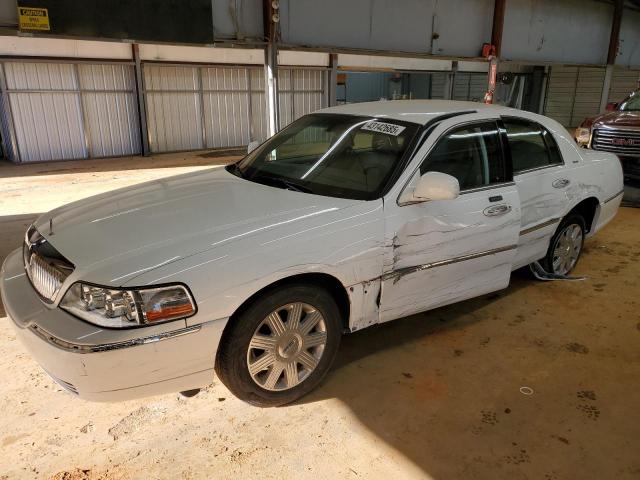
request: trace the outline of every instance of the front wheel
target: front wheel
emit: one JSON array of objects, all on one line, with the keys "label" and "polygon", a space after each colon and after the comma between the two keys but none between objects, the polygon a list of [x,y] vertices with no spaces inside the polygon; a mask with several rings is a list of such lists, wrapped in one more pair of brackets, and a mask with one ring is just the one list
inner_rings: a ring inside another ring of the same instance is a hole
[{"label": "front wheel", "polygon": [[216,372],[221,380],[234,395],[247,402],[262,407],[282,405],[296,400],[314,389],[328,372],[336,356],[342,333],[342,322],[338,308],[332,297],[323,289],[311,285],[298,284],[282,286],[268,292],[250,305],[229,324],[221,340],[216,362]]},{"label": "front wheel", "polygon": [[568,275],[573,269],[577,263],[581,254],[584,242],[585,224],[583,217],[577,214],[573,214],[566,217],[561,223],[551,240],[547,254],[541,262],[547,272],[563,276]]}]

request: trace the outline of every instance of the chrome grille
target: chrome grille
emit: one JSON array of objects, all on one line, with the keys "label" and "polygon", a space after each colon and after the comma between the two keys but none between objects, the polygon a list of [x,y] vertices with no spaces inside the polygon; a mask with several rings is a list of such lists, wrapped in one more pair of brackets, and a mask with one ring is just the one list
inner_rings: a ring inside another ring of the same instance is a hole
[{"label": "chrome grille", "polygon": [[23,257],[25,270],[32,285],[43,300],[48,303],[52,303],[60,289],[64,281],[74,271],[74,266],[67,260],[36,230],[32,225],[26,232],[23,250]]},{"label": "chrome grille", "polygon": [[41,296],[52,301],[62,285],[65,278],[64,274],[60,272],[35,253],[32,253],[26,266],[27,272],[33,286]]},{"label": "chrome grille", "polygon": [[624,130],[618,129],[600,128],[593,131],[592,148],[596,150],[607,151],[621,155],[640,156],[640,130]]}]

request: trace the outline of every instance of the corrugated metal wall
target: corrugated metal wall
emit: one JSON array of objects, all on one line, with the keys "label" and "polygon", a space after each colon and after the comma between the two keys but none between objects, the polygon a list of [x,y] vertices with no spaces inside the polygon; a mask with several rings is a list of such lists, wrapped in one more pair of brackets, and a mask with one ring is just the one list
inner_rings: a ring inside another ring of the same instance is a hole
[{"label": "corrugated metal wall", "polygon": [[282,68],[281,66],[278,70],[278,85],[280,128],[284,128],[288,124],[306,114],[311,113],[328,105],[328,94],[327,89],[328,71],[323,69]]},{"label": "corrugated metal wall", "polygon": [[447,73],[431,73],[431,86],[430,99],[445,99],[445,90],[447,79]]},{"label": "corrugated metal wall", "polygon": [[599,113],[605,74],[605,68],[599,67],[580,67],[576,87],[576,92],[570,127],[578,126],[585,118],[594,116]]},{"label": "corrugated metal wall", "polygon": [[5,78],[4,65],[0,62],[0,136],[2,139],[2,150],[3,156],[14,162],[20,161],[17,147],[17,142],[14,135],[12,125],[13,124],[11,111],[6,87]]},{"label": "corrugated metal wall", "polygon": [[454,85],[452,99],[455,100],[482,101],[487,88],[487,73],[461,72],[456,72],[454,76]]},{"label": "corrugated metal wall", "polygon": [[73,64],[47,63],[29,63],[7,62],[5,66],[6,83],[15,131],[20,161],[27,162],[57,159],[74,159],[89,157],[85,141],[77,78]]},{"label": "corrugated metal wall", "polygon": [[135,87],[131,65],[19,62],[5,62],[3,68],[9,112],[5,105],[3,128],[14,132],[15,145],[8,149],[13,161],[26,162],[135,154],[140,152],[137,113],[134,98]]},{"label": "corrugated metal wall", "polygon": [[102,157],[132,155],[140,153],[141,149],[136,96],[135,89],[135,76],[132,66],[113,64],[106,65],[90,64],[81,64],[77,67],[88,147],[90,157]]},{"label": "corrugated metal wall", "polygon": [[202,68],[202,82],[204,106],[205,134],[206,148],[219,147],[229,147],[247,145],[251,140],[250,126],[251,120],[251,113],[249,89],[249,73],[247,69],[233,68]]},{"label": "corrugated metal wall", "polygon": [[550,69],[546,95],[544,114],[556,120],[566,127],[574,127],[580,124],[584,119],[598,114],[604,79],[605,69],[601,67],[554,66]]},{"label": "corrugated metal wall", "polygon": [[547,83],[546,96],[544,108],[544,114],[560,122],[562,125],[569,126],[571,122],[573,106],[575,97],[578,71],[578,67],[563,67],[557,66],[550,69]]},{"label": "corrugated metal wall", "polygon": [[251,123],[252,141],[257,141],[261,142],[267,139],[269,135],[267,117],[268,117],[265,90],[265,77],[263,68],[249,68],[250,86],[250,91]]},{"label": "corrugated metal wall", "polygon": [[263,140],[266,136],[266,126],[263,69],[258,67],[184,66],[153,64],[144,64],[144,76],[150,148],[152,152],[163,152],[239,146],[246,145],[252,140]]},{"label": "corrugated metal wall", "polygon": [[200,92],[199,68],[182,66],[163,66],[144,64],[144,81],[146,98],[148,131],[150,148],[152,152],[163,152],[205,148],[204,143],[202,121],[202,100]]},{"label": "corrugated metal wall", "polygon": [[612,81],[609,93],[608,102],[620,102],[632,92],[640,87],[640,70],[636,70],[623,68],[615,68],[612,78]]}]

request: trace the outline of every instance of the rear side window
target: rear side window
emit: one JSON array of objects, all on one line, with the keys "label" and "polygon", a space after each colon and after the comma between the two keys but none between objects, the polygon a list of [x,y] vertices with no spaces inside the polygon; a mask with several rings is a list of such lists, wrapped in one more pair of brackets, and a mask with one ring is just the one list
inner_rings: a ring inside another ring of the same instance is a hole
[{"label": "rear side window", "polygon": [[487,186],[496,183],[501,183],[506,180],[506,176],[497,127],[494,122],[489,122],[469,125],[457,128],[441,138],[420,167],[421,174],[431,171],[442,172],[453,176],[458,179],[461,190],[465,190]]},{"label": "rear side window", "polygon": [[514,174],[525,171],[563,163],[557,144],[550,133],[545,129],[536,123],[518,119],[505,119],[503,120],[511,153]]}]

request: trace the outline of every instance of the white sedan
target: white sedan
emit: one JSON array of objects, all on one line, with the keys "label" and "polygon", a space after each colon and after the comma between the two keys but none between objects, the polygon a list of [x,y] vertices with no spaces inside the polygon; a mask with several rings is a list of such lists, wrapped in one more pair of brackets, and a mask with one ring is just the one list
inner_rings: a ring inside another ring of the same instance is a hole
[{"label": "white sedan", "polygon": [[585,238],[595,233],[614,217],[621,201],[623,185],[619,160],[613,154],[579,149],[563,127],[551,119],[528,112],[473,103],[446,101],[388,101],[333,107],[302,117],[249,153],[242,161],[228,167],[159,180],[82,200],[42,215],[27,232],[23,247],[9,255],[1,271],[2,298],[20,339],[44,369],[66,389],[89,400],[110,401],[174,391],[193,391],[212,382],[214,372],[235,395],[255,405],[272,406],[294,401],[318,385],[334,361],[342,334],[508,287],[511,271],[537,261],[550,274],[567,275],[577,263]]}]

